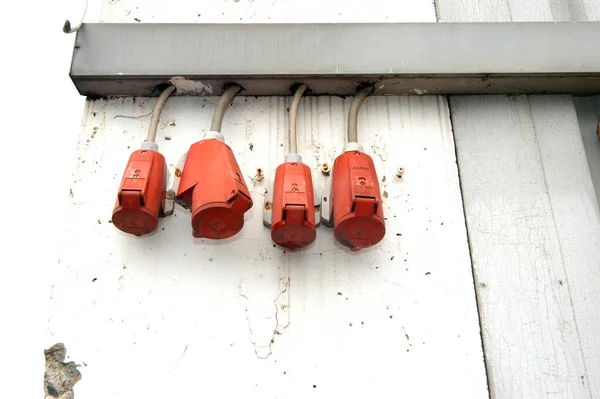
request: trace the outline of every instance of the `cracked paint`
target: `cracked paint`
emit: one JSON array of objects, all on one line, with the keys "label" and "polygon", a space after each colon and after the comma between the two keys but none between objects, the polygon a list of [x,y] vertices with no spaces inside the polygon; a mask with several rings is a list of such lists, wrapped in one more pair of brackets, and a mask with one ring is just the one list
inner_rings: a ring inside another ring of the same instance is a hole
[{"label": "cracked paint", "polygon": [[[248,306],[245,306],[244,311],[250,337],[250,341],[253,346],[256,357],[263,360],[269,358],[272,354],[276,335],[281,335],[289,325],[289,297],[288,292],[290,284],[290,277],[282,279],[279,279],[280,291],[276,298],[272,302],[274,309],[274,316],[270,318],[275,320],[275,326],[269,334],[264,334],[260,335],[254,331],[253,325],[256,323],[251,320],[251,318]],[[238,288],[239,296],[248,301],[250,300],[242,290],[241,282]]]}]

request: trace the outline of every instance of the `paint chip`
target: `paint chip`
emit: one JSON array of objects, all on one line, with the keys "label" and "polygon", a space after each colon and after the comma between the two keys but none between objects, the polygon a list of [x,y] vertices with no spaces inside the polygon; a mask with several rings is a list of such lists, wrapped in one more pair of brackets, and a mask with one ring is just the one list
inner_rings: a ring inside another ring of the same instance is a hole
[{"label": "paint chip", "polygon": [[81,373],[77,370],[77,366],[75,362],[71,362],[65,363],[66,353],[66,349],[63,343],[57,343],[48,349],[44,350],[45,360],[44,389],[46,398],[73,399],[74,395],[73,388],[76,383],[81,380]]}]

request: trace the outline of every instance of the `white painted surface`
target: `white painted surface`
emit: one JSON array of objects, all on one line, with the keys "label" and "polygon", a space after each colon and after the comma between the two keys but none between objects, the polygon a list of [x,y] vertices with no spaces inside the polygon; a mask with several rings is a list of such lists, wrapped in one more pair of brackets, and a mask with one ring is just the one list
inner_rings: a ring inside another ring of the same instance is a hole
[{"label": "white painted surface", "polygon": [[[439,397],[451,393],[464,397],[488,397],[469,257],[448,113],[436,114],[447,105],[437,97],[368,99],[360,118],[359,136],[375,160],[386,196],[387,238],[377,247],[354,254],[335,244],[330,230],[319,228],[317,243],[306,251],[291,254],[273,247],[262,221],[261,205],[264,186],[250,182],[257,166],[269,172],[283,159],[287,116],[287,98],[237,98],[226,116],[223,132],[248,179],[255,204],[240,235],[221,243],[192,239],[188,213],[179,209],[174,217],[161,221],[160,230],[151,237],[138,239],[127,236],[108,224],[116,190],[128,153],[142,142],[149,118],[120,118],[149,114],[154,99],[120,99],[89,102],[78,148],[78,159],[60,258],[51,298],[52,310],[47,330],[48,342],[63,341],[85,366],[75,392],[83,397],[197,397],[305,397],[410,396]],[[343,146],[345,117],[351,100],[325,97],[305,99],[300,109],[299,132],[300,148],[319,185],[325,179],[318,171],[318,164],[331,160]],[[177,97],[167,102],[158,134],[161,150],[171,162],[208,127],[217,98]],[[399,165],[407,170],[402,181],[394,177]]]},{"label": "white painted surface", "polygon": [[[151,111],[153,99],[133,99],[88,102],[78,144],[78,157],[64,231],[56,238],[49,229],[48,250],[32,251],[29,225],[21,242],[11,243],[17,260],[24,254],[39,266],[8,276],[10,283],[4,304],[14,304],[34,278],[43,293],[52,287],[41,308],[48,318],[43,339],[30,339],[28,332],[38,330],[38,323],[17,333],[39,354],[38,370],[27,386],[41,392],[41,349],[62,340],[73,359],[82,365],[83,380],[74,388],[78,397],[267,397],[483,397],[487,395],[453,146],[445,101],[434,97],[369,99],[361,112],[359,136],[374,159],[380,176],[386,175],[388,237],[380,247],[352,255],[335,246],[331,232],[320,227],[316,246],[299,254],[284,254],[269,243],[268,232],[260,227],[261,187],[250,184],[256,202],[241,235],[225,243],[204,243],[191,237],[187,213],[161,222],[165,230],[145,239],[128,238],[108,224],[117,185],[129,152],[142,142],[149,118],[128,119],[116,115],[141,116]],[[471,228],[477,282],[487,284],[479,289],[486,342],[493,342],[500,361],[486,347],[494,397],[589,397],[598,365],[597,290],[597,232],[587,176],[578,153],[583,146],[572,138],[573,118],[563,107],[565,98],[531,100],[534,112],[515,111],[498,96],[483,116],[469,114],[466,123],[482,135],[495,135],[494,154],[484,153],[490,142],[472,136],[473,180],[465,189],[467,213],[477,220],[484,246],[477,244]],[[431,21],[436,19],[430,2],[314,4],[287,1],[159,2],[106,1],[101,20],[119,22],[204,22]],[[224,132],[247,176],[260,166],[269,171],[283,158],[287,98],[247,99],[239,97],[226,117]],[[298,129],[306,162],[311,165],[319,185],[325,182],[316,165],[331,160],[342,147],[348,99],[322,98],[303,102]],[[207,127],[217,99],[177,98],[168,102],[158,137],[171,136],[171,141],[158,140],[170,163]],[[539,1],[531,19],[550,19],[565,4]],[[69,152],[67,135],[45,165],[52,171]],[[481,20],[489,8],[483,0],[467,7],[465,1],[456,4]],[[46,107],[79,117],[80,109],[66,106],[64,99]],[[60,264],[52,265],[53,238],[59,239]],[[598,12],[597,3],[582,3],[589,19]],[[537,160],[525,155],[524,147],[542,150]],[[394,178],[398,165],[407,168],[402,182]],[[499,180],[482,180],[487,166]],[[24,349],[9,357],[12,364],[23,359]],[[40,315],[36,305],[18,314]],[[549,120],[543,107],[551,107],[557,115]],[[539,183],[540,175],[550,172],[548,183]],[[578,380],[580,369],[588,367],[584,380]],[[14,224],[21,224],[21,214],[14,212]],[[508,119],[515,130],[498,125]],[[62,82],[62,90],[73,89],[69,82]],[[567,161],[551,155],[558,150]],[[470,161],[461,160],[461,173]],[[523,4],[512,3],[511,13]],[[29,361],[20,370],[33,369]],[[40,123],[27,115],[30,124]]]},{"label": "white painted surface", "polygon": [[167,2],[162,0],[105,0],[101,18],[101,22],[128,22],[133,23],[156,22],[191,23],[195,22],[210,23],[270,23],[369,22],[435,22],[435,10],[432,2],[425,0],[397,0],[392,4],[387,0],[349,0],[345,1],[337,0],[324,1],[320,0],[201,0],[198,1],[174,0]]},{"label": "white painted surface", "polygon": [[0,15],[0,34],[2,38],[2,60],[0,70],[4,76],[12,77],[4,80],[0,111],[2,122],[2,144],[0,148],[0,164],[3,172],[1,205],[3,230],[0,254],[0,303],[2,356],[5,361],[0,364],[0,382],[3,398],[38,398],[43,396],[44,348],[47,343],[44,332],[48,317],[48,296],[51,284],[49,278],[57,257],[56,240],[66,202],[78,134],[85,100],[79,96],[68,76],[68,72],[74,37],[62,33],[62,26],[70,11],[68,2],[28,2],[6,3]]},{"label": "white painted surface", "polygon": [[[591,371],[598,363],[594,353],[597,347],[594,312],[597,307],[599,282],[596,276],[599,256],[598,210],[589,174],[577,130],[571,130],[578,121],[566,118],[560,103],[570,98],[534,97],[531,102],[553,108],[554,112],[540,113],[530,111],[528,97],[487,96],[478,98],[476,112],[470,112],[474,103],[464,97],[455,97],[451,102],[467,221],[469,229],[473,262],[476,279],[491,389],[496,397],[544,397],[549,396],[588,397],[597,377]],[[574,304],[579,311],[583,319],[576,320]],[[588,371],[584,359],[589,359]]]},{"label": "white painted surface", "polygon": [[[495,397],[589,397],[600,392],[600,319],[596,317],[600,304],[600,214],[575,110],[571,96],[451,97],[452,117],[471,247],[491,393]],[[598,1],[462,1],[440,0],[438,4],[438,18],[443,21],[463,21],[598,20]]]},{"label": "white painted surface", "polygon": [[[46,330],[46,345],[63,341],[82,366],[83,378],[74,391],[83,398],[130,397],[269,397],[444,397],[450,395],[480,399],[488,396],[472,276],[451,129],[445,100],[437,97],[370,98],[364,105],[359,120],[359,138],[374,160],[384,189],[388,234],[379,246],[354,254],[335,244],[331,230],[320,227],[316,244],[301,253],[286,253],[272,245],[268,230],[262,226],[263,183],[251,182],[258,166],[268,173],[283,161],[289,98],[239,98],[225,117],[223,132],[247,178],[255,204],[240,235],[224,242],[209,242],[192,238],[188,213],[178,208],[175,216],[162,221],[157,234],[139,240],[121,233],[108,223],[127,156],[143,141],[154,99],[141,98],[88,101],[82,126],[66,226],[61,235],[61,259],[54,269],[51,309]],[[345,2],[319,4],[318,11],[307,2],[241,2],[195,3],[193,13],[188,2],[105,2],[102,21],[195,21],[201,12],[203,22],[374,21],[433,21],[436,15],[430,1],[373,4]],[[347,112],[352,99],[306,98],[301,105],[298,125],[299,147],[306,163],[312,167],[316,184],[321,187],[326,179],[319,171],[320,163],[331,162],[343,147]],[[171,163],[208,129],[217,98],[209,97],[174,97],[167,103],[158,132],[160,149]],[[395,178],[397,168],[405,167],[404,178]]]}]

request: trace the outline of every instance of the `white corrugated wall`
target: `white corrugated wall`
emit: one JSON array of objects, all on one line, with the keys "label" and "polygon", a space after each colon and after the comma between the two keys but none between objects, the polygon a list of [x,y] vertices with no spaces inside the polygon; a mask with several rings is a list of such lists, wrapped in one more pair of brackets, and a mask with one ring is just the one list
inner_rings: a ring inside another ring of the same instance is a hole
[{"label": "white corrugated wall", "polygon": [[[600,391],[600,328],[595,314],[600,304],[600,222],[593,182],[600,170],[594,170],[593,145],[570,96],[502,96],[424,97],[370,97],[359,117],[359,139],[375,161],[384,192],[388,234],[380,246],[354,254],[335,245],[331,231],[321,226],[315,246],[296,254],[274,248],[260,218],[264,187],[250,179],[259,167],[268,172],[284,159],[288,98],[238,97],[224,119],[223,132],[237,157],[255,202],[241,234],[218,244],[192,238],[188,214],[182,210],[162,221],[158,233],[142,240],[123,235],[108,222],[127,156],[143,141],[154,99],[134,98],[87,101],[80,132],[65,228],[60,232],[60,260],[52,269],[44,345],[64,342],[84,377],[75,387],[76,398],[133,397],[258,397],[262,398],[351,397],[588,397]],[[541,0],[534,2],[424,0],[412,1],[183,1],[106,0],[102,5],[101,22],[404,22],[598,19],[600,11],[595,1],[563,2]],[[298,120],[299,147],[319,186],[327,179],[318,172],[319,163],[332,162],[343,146],[349,98],[323,97],[304,99]],[[166,104],[158,134],[160,148],[170,164],[208,129],[217,98],[174,97]],[[593,115],[595,104],[586,99],[587,115]],[[402,180],[394,176],[399,166],[406,168]]]}]

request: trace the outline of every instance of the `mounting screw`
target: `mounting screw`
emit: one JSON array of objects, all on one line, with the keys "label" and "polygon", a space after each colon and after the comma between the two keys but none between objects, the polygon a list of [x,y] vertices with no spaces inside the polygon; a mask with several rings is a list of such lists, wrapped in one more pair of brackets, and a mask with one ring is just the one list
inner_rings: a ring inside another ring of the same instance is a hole
[{"label": "mounting screw", "polygon": [[264,178],[263,170],[261,168],[257,168],[255,177],[257,181],[262,181]]},{"label": "mounting screw", "polygon": [[397,171],[396,176],[398,178],[402,178],[404,173],[404,167],[399,167]]},{"label": "mounting screw", "polygon": [[298,192],[298,189],[296,188],[292,188],[292,192]]},{"label": "mounting screw", "polygon": [[80,44],[79,43],[75,43],[74,47],[77,49],[80,48]]},{"label": "mounting screw", "polygon": [[272,207],[272,203],[270,201],[266,201],[264,205],[264,206],[266,210],[270,210]]},{"label": "mounting screw", "polygon": [[323,163],[321,166],[321,171],[323,175],[328,176],[330,175],[331,170],[328,164],[329,163]]},{"label": "mounting screw", "polygon": [[359,178],[359,181],[361,185],[364,185],[365,183],[365,178],[361,178],[363,177]]}]

